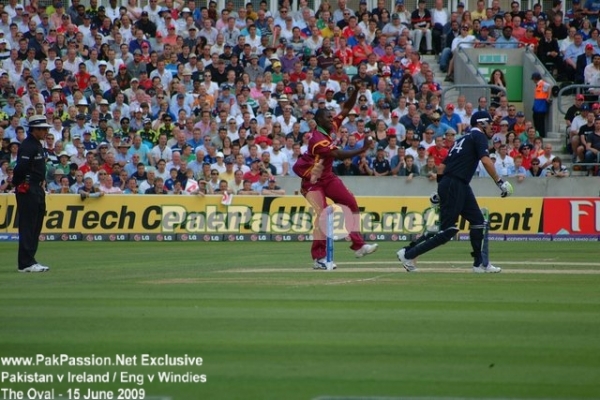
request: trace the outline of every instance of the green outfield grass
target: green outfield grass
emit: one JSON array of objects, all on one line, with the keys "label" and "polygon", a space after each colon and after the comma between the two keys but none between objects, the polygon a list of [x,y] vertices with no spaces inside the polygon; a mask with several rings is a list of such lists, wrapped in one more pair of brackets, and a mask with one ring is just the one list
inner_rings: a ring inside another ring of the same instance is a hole
[{"label": "green outfield grass", "polygon": [[144,387],[147,396],[165,396],[177,400],[207,399],[288,400],[335,396],[588,399],[600,397],[600,266],[598,243],[491,243],[492,259],[505,270],[499,275],[475,275],[467,272],[470,265],[468,243],[451,243],[421,258],[421,273],[407,274],[394,257],[399,244],[381,243],[378,253],[356,260],[343,242],[336,245],[337,272],[312,271],[308,243],[45,243],[40,244],[39,260],[53,267],[48,274],[17,274],[16,269],[16,243],[0,243],[3,263],[0,275],[0,356],[23,356],[65,354],[72,356],[162,355],[203,357],[202,367],[154,367],[146,366],[94,367],[0,367],[0,371],[57,374],[119,372],[154,374],[160,371],[190,372],[206,375],[206,384],[145,382],[142,387],[132,383],[65,383],[41,384],[0,382],[0,389],[54,388],[56,396],[69,388],[113,390]]}]

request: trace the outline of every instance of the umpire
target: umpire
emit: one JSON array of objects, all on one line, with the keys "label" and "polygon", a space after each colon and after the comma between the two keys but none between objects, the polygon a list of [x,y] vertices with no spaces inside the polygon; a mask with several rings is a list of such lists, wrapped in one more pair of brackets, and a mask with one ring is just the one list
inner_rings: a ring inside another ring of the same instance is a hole
[{"label": "umpire", "polygon": [[18,272],[44,272],[49,271],[48,267],[38,263],[35,258],[46,209],[45,194],[43,186],[46,172],[44,150],[41,143],[51,127],[47,122],[45,117],[41,115],[35,115],[28,119],[29,133],[27,138],[22,143],[19,149],[13,178],[17,203],[19,236],[18,267]]}]

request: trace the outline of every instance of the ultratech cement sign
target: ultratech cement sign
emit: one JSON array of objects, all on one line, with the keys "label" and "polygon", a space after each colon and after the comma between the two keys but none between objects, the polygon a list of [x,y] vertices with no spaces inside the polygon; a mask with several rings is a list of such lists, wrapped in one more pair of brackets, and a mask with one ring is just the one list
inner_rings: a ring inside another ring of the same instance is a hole
[{"label": "ultratech cement sign", "polygon": [[[81,200],[77,195],[49,195],[47,199],[47,211],[43,230],[44,234],[58,234],[74,241],[80,237],[63,235],[108,235],[107,239],[122,240],[126,234],[170,235],[193,234],[239,234],[243,235],[272,234],[281,235],[290,234],[310,235],[313,229],[314,211],[301,196],[268,197],[236,196],[230,206],[220,204],[221,196],[157,196],[109,195],[96,199]],[[428,197],[358,197],[360,231],[364,234],[400,235],[421,233],[424,227],[435,224],[438,216],[430,209]],[[479,205],[490,209],[490,231],[500,234],[536,234],[542,231],[542,198],[482,198]],[[0,233],[9,235],[17,232],[16,203],[14,195],[0,195]],[[459,226],[462,232],[468,232],[468,222],[461,220]],[[343,228],[343,217],[336,220],[336,229]],[[94,236],[84,236],[82,240],[94,240]]]}]

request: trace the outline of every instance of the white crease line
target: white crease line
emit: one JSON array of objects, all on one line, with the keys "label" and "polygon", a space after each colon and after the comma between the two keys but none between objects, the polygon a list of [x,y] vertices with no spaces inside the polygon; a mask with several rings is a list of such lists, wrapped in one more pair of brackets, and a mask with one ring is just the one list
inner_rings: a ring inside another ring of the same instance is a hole
[{"label": "white crease line", "polygon": [[362,279],[332,282],[326,282],[325,285],[339,285],[356,283],[370,281],[374,281],[380,278],[391,275],[392,274],[383,274],[385,275],[380,275],[375,277]]},{"label": "white crease line", "polygon": [[[554,265],[577,266],[591,266],[600,267],[600,262],[578,262],[556,261],[548,260],[550,261],[497,261],[499,265],[547,265],[549,266]],[[350,261],[341,263],[338,265],[361,265],[384,264],[399,264],[399,261]],[[423,261],[422,263],[426,265],[435,265],[468,264],[473,261],[458,260],[456,261]]]},{"label": "white crease line", "polygon": [[[396,268],[389,267],[381,268],[374,267],[360,268],[343,268],[344,264],[338,264],[338,269],[335,271],[314,271],[311,267],[273,268],[237,269],[231,269],[214,272],[229,274],[247,274],[270,273],[311,273],[315,274],[322,273],[360,273],[383,272],[391,274],[400,273],[407,274],[400,265]],[[570,275],[600,275],[600,270],[584,269],[503,269],[502,274],[526,274],[557,275],[561,274]],[[472,268],[453,268],[455,267],[441,268],[418,266],[418,270],[414,273],[444,273],[448,274],[459,273],[472,273]]]}]

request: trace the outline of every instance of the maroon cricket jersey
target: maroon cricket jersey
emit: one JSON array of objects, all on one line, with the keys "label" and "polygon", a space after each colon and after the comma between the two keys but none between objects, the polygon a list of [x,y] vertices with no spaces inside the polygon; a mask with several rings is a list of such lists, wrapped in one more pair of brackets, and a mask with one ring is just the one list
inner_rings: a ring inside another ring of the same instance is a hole
[{"label": "maroon cricket jersey", "polygon": [[[293,167],[295,173],[304,180],[310,180],[313,166],[323,160],[323,172],[321,178],[322,180],[334,175],[332,166],[335,159],[331,153],[337,147],[330,135],[325,132],[322,129],[318,128],[306,134],[310,136],[307,150],[298,160]],[[338,114],[333,120],[333,124],[336,131],[343,121],[344,117]]]}]

